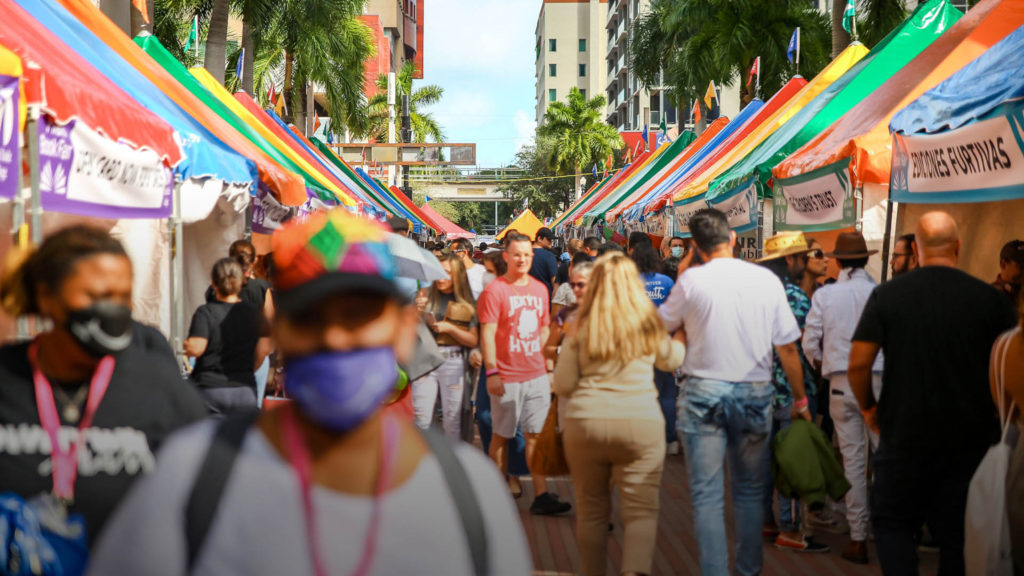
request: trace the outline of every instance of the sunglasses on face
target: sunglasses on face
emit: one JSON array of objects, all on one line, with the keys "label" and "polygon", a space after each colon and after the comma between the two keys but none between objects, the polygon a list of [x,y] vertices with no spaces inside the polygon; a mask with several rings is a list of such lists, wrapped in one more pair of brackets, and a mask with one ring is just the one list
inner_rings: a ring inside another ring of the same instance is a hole
[{"label": "sunglasses on face", "polygon": [[572,289],[583,289],[587,286],[587,282],[570,282],[569,284]]},{"label": "sunglasses on face", "polygon": [[807,256],[810,259],[823,259],[825,256],[823,250],[819,249],[808,251]]}]

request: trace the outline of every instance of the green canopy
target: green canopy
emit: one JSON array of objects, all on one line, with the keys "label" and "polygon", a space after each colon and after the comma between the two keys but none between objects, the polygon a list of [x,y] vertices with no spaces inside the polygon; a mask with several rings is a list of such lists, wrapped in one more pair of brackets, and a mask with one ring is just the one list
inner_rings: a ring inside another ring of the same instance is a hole
[{"label": "green canopy", "polygon": [[756,185],[760,198],[771,197],[770,183],[773,168],[837,120],[911,61],[962,17],[962,13],[953,6],[949,0],[932,0],[918,6],[910,16],[887,36],[866,56],[745,157],[711,182],[707,196],[708,200],[728,197]]}]

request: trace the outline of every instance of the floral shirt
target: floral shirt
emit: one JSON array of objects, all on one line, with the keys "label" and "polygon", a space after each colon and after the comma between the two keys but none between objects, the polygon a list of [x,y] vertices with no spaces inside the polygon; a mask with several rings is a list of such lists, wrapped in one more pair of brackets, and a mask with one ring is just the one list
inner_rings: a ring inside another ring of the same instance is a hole
[{"label": "floral shirt", "polygon": [[[804,329],[807,317],[811,308],[811,300],[799,286],[786,282],[784,288],[790,308],[793,312],[801,331]],[[773,401],[773,407],[777,409],[787,406],[793,402],[791,387],[780,362],[778,355],[773,353],[773,383],[775,390]],[[804,373],[804,385],[806,394],[810,397],[816,396],[815,380],[812,368],[803,351],[801,341],[797,339],[796,343]]]}]

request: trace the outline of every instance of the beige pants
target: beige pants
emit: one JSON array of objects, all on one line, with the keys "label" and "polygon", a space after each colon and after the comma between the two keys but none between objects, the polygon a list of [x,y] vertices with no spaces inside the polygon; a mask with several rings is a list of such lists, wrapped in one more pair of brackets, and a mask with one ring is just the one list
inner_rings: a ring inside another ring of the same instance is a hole
[{"label": "beige pants", "polygon": [[584,576],[604,575],[607,559],[608,526],[611,514],[610,481],[619,488],[623,523],[625,531],[621,572],[651,573],[656,540],[659,506],[659,493],[666,448],[663,418],[655,405],[657,418],[646,420],[606,419],[565,419],[563,441],[577,500],[577,532]]}]

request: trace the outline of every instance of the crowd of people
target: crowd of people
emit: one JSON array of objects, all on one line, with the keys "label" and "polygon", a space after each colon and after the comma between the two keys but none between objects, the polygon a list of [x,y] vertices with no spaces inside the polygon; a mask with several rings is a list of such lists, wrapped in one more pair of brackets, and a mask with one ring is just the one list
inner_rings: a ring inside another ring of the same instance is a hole
[{"label": "crowd of people", "polygon": [[[967,489],[983,456],[1024,403],[1024,340],[1020,335],[1024,242],[1013,240],[1000,253],[1000,275],[991,286],[957,269],[961,246],[956,223],[946,213],[930,212],[893,245],[890,280],[879,285],[865,269],[876,255],[859,232],[841,233],[829,248],[797,231],[769,237],[758,263],[736,258],[736,237],[723,213],[709,208],[692,215],[689,240],[630,233],[624,245],[591,237],[560,240],[546,227],[531,237],[508,230],[498,244],[428,243],[447,277],[432,282],[401,276],[388,248],[388,233],[408,235],[408,221],[392,218],[389,230],[341,211],[317,214],[277,232],[267,255],[240,239],[212,266],[206,302],[196,310],[178,357],[158,331],[131,320],[132,267],[122,246],[102,230],[80,225],[60,231],[4,270],[0,298],[7,314],[39,316],[48,328],[30,341],[0,348],[0,529],[17,559],[42,574],[529,574],[532,558],[515,504],[529,475],[535,497],[528,508],[535,515],[574,515],[583,574],[606,573],[613,493],[618,495],[623,539],[619,574],[652,573],[666,457],[684,454],[702,575],[761,574],[764,543],[796,553],[829,553],[815,531],[850,532],[841,558],[866,565],[871,539],[885,575],[915,574],[922,544],[939,549],[939,574],[963,574]],[[1024,566],[1024,443],[1019,443],[1007,480],[1008,520],[1018,572]],[[576,504],[554,491],[540,462],[562,447]],[[726,523],[726,468],[734,519],[732,572]]]}]

